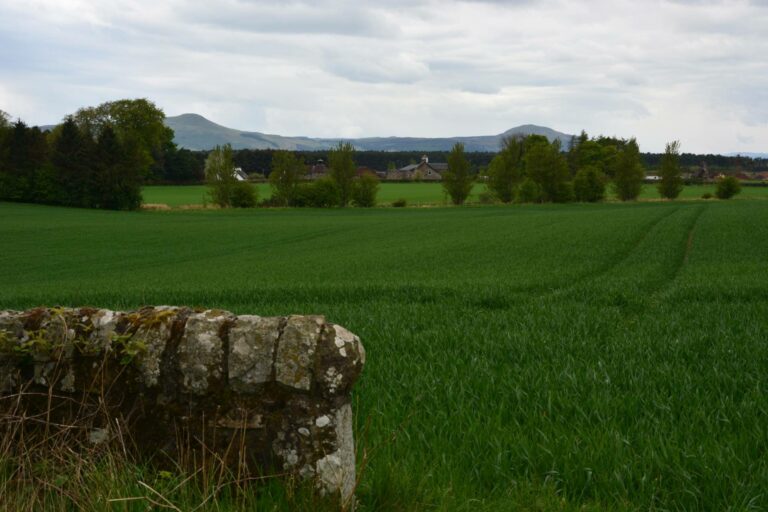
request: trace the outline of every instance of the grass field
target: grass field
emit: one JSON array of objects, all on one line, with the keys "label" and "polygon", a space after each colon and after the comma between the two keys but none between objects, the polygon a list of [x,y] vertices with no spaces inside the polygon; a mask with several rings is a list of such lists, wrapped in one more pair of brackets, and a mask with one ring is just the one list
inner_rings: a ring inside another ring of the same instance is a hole
[{"label": "grass field", "polygon": [[[354,395],[359,446],[373,450],[357,492],[361,510],[766,510],[768,498],[768,200],[724,202],[651,202],[636,204],[493,206],[476,208],[196,211],[119,213],[0,203],[0,307],[18,309],[41,305],[91,305],[122,309],[148,304],[186,304],[262,314],[319,313],[361,335],[369,360]],[[90,492],[94,499],[146,492],[134,484],[106,484]],[[125,502],[123,510],[144,510],[140,502]]]},{"label": "grass field", "polygon": [[[447,204],[441,183],[381,183],[377,201],[383,205],[387,205],[399,199],[405,199],[408,205],[415,206],[422,205]],[[148,186],[143,189],[144,202],[153,204],[162,203],[174,208],[185,205],[197,205],[211,202],[206,197],[206,186]],[[699,199],[706,192],[714,194],[715,185],[695,185],[685,187],[681,195],[681,199]],[[743,187],[741,194],[736,197],[742,199],[768,199],[768,187]],[[659,199],[659,195],[654,185],[645,185],[641,196],[642,200]],[[257,184],[259,199],[271,196],[271,190],[268,184]],[[485,190],[485,186],[478,184],[473,189],[469,202],[477,202],[479,194]]]}]

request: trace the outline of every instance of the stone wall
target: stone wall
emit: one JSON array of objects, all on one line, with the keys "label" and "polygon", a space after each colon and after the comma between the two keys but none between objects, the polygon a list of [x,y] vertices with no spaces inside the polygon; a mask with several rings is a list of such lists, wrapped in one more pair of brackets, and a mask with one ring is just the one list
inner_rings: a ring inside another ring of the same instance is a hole
[{"label": "stone wall", "polygon": [[[130,442],[120,441],[157,463],[204,458],[206,453],[213,453],[238,473],[283,474],[314,480],[323,493],[340,493],[348,501],[356,483],[350,390],[362,370],[366,355],[358,337],[319,316],[264,317],[232,314],[225,311],[162,306],[124,312],[88,308],[74,309],[52,308],[0,312],[0,395],[15,397],[13,417],[45,418],[45,424],[73,424],[84,443],[103,443],[128,435]],[[8,419],[8,408],[0,411]]]}]

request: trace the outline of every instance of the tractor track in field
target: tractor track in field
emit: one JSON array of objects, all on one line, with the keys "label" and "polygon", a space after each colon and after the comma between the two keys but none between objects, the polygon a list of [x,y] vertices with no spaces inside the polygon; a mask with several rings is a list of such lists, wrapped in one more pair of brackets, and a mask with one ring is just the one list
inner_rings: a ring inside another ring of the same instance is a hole
[{"label": "tractor track in field", "polygon": [[668,273],[662,284],[652,291],[652,296],[657,297],[669,289],[679,276],[688,263],[689,258],[692,251],[695,238],[696,231],[701,215],[708,209],[708,205],[702,204],[698,208],[690,223],[683,240],[680,255]]},{"label": "tractor track in field", "polygon": [[576,278],[567,285],[549,289],[544,293],[540,294],[538,298],[543,299],[551,298],[572,291],[585,282],[608,274],[613,270],[622,266],[643,243],[656,226],[679,211],[681,207],[677,206],[668,213],[666,212],[649,223],[648,225],[634,241],[627,250],[618,255],[617,259],[592,272],[584,274]]}]

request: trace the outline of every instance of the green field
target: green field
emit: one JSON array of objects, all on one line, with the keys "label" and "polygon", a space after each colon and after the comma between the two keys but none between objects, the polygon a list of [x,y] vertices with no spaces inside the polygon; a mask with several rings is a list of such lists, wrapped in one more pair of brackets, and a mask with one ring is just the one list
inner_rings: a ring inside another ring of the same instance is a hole
[{"label": "green field", "polygon": [[[380,189],[377,198],[380,204],[386,205],[400,199],[405,199],[408,205],[415,206],[427,204],[442,204],[446,202],[442,186],[438,183],[385,183],[380,185]],[[206,199],[207,187],[199,185],[191,186],[149,186],[144,188],[143,192],[144,202],[154,204],[166,204],[173,208],[185,205],[197,205],[205,203],[210,203],[210,199]],[[267,184],[256,184],[259,199],[263,199],[271,196],[271,187]],[[483,185],[474,186],[473,192],[469,199],[471,201],[477,201],[477,195],[485,189]]]},{"label": "green field", "polygon": [[[387,205],[399,199],[405,199],[410,206],[447,204],[441,183],[381,183],[377,201],[383,205]],[[198,205],[211,202],[206,197],[206,186],[150,186],[143,188],[144,203],[159,204],[166,204],[173,208],[185,205]],[[697,199],[707,192],[714,194],[715,185],[695,185],[685,187],[681,195],[681,199]],[[743,187],[741,194],[736,197],[742,199],[768,199],[768,187]],[[645,185],[641,195],[642,200],[659,199],[659,195],[654,185]],[[271,190],[268,184],[256,184],[260,200],[271,196]],[[485,190],[485,186],[478,184],[473,189],[469,202],[476,202],[479,194]]]},{"label": "green field", "polygon": [[266,315],[317,312],[361,335],[369,362],[354,393],[358,444],[372,452],[357,491],[361,510],[765,510],[768,503],[768,201],[650,202],[634,204],[495,206],[468,208],[107,212],[0,203],[0,307],[18,309],[41,305],[90,305],[122,309],[148,304],[184,304]]}]

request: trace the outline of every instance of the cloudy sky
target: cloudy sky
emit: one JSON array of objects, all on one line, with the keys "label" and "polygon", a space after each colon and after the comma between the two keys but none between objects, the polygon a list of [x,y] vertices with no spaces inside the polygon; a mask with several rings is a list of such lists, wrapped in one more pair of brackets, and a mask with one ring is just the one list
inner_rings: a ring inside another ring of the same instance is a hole
[{"label": "cloudy sky", "polygon": [[685,152],[768,151],[768,0],[500,0],[496,1],[400,0],[371,2],[335,0],[305,2],[238,0],[0,0],[0,108],[32,124],[50,124],[79,108],[114,99],[148,97],[171,116],[193,111],[228,127],[286,135],[333,136],[435,136],[496,134],[519,124],[540,124],[562,131],[637,137],[643,150],[660,152],[665,141],[679,139]]}]

